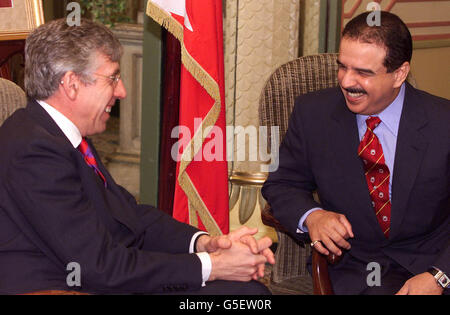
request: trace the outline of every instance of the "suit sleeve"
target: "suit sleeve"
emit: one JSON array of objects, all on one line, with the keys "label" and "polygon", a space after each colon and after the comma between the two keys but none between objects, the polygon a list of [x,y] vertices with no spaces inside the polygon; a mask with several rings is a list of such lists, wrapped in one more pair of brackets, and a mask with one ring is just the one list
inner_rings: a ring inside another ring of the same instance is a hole
[{"label": "suit sleeve", "polygon": [[[98,216],[95,207],[83,192],[83,187],[76,166],[70,154],[61,154],[61,145],[48,140],[36,140],[24,149],[11,163],[8,169],[5,187],[17,210],[9,213],[21,227],[28,238],[39,247],[44,254],[52,258],[58,268],[65,270],[68,262],[77,262],[81,266],[82,290],[97,292],[124,292],[137,293],[162,292],[166,286],[175,286],[187,289],[197,289],[201,287],[201,262],[195,254],[183,254],[175,254],[158,251],[147,251],[115,242],[113,237]],[[165,218],[160,221],[167,225],[168,220]]]},{"label": "suit sleeve", "polygon": [[[314,199],[312,193],[316,187],[315,180],[308,162],[308,145],[304,134],[299,103],[299,98],[290,117],[288,129],[279,150],[279,165],[278,169],[270,174],[262,189],[263,195],[273,209],[274,215],[291,233],[295,235],[300,218],[309,210],[317,207],[321,207]],[[304,238],[297,234],[300,239]]]},{"label": "suit sleeve", "polygon": [[118,186],[123,195],[127,198],[129,204],[136,212],[139,218],[140,227],[139,230],[145,235],[142,250],[175,253],[183,253],[188,252],[191,241],[195,233],[199,232],[199,229],[184,223],[179,222],[164,212],[149,205],[138,204],[135,199],[125,188]]}]

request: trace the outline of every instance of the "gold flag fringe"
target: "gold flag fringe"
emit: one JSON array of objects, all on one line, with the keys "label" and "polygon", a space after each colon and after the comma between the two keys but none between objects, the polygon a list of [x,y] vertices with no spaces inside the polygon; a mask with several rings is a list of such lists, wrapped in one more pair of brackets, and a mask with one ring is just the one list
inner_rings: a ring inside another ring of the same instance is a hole
[{"label": "gold flag fringe", "polygon": [[[206,137],[203,133],[204,129],[214,126],[218,119],[221,108],[220,89],[218,84],[201,66],[189,53],[183,43],[183,37],[184,27],[166,11],[153,2],[148,1],[147,8],[147,14],[159,24],[175,36],[181,42],[181,59],[184,66],[214,100],[214,104],[202,122],[188,146],[183,152],[180,163],[178,181],[180,186],[187,196],[189,205],[189,217],[190,224],[198,227],[197,212],[208,232],[212,235],[222,235],[222,232],[201,197],[186,170],[190,163],[193,161],[194,157],[202,147]],[[199,141],[202,145],[196,147],[193,145]]]},{"label": "gold flag fringe", "polygon": [[167,12],[156,4],[148,0],[147,9],[147,15],[149,16],[159,24],[166,29],[171,33],[172,33],[181,43],[183,39],[183,35],[184,27]]}]

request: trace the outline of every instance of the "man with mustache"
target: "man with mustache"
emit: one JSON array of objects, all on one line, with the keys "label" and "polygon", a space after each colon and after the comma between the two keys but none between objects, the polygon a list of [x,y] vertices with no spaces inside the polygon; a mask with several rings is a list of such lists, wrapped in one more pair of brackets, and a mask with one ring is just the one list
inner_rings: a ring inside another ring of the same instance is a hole
[{"label": "man with mustache", "polygon": [[[450,123],[450,101],[413,88],[407,81],[412,53],[412,38],[406,26],[395,14],[381,12],[381,26],[371,26],[367,24],[368,11],[356,17],[348,23],[343,31],[338,60],[338,75],[339,87],[308,94],[298,98],[290,118],[288,130],[280,148],[279,169],[270,174],[263,188],[263,194],[270,204],[277,219],[294,235],[304,241],[309,238],[314,249],[323,254],[333,253],[343,255],[341,263],[328,267],[334,290],[338,294],[441,294],[448,291],[448,277],[450,273],[449,227],[450,211]],[[380,281],[371,280],[374,263],[380,267]],[[320,203],[313,200],[312,191],[318,191]]]},{"label": "man with mustache", "polygon": [[102,25],[83,19],[79,26],[68,26],[64,18],[39,26],[26,40],[25,86],[29,102],[26,108],[16,111],[0,128],[0,256],[0,294],[14,294],[56,291],[75,291],[98,294],[233,294],[270,294],[267,288],[256,280],[264,275],[265,262],[274,263],[274,256],[270,249],[271,240],[266,237],[256,241],[253,237],[257,230],[243,227],[227,235],[210,236],[189,225],[181,223],[151,206],[138,204],[132,195],[115,183],[98,156],[88,137],[104,131],[112,108],[117,99],[126,98],[126,91],[120,75],[121,44],[111,31]]}]

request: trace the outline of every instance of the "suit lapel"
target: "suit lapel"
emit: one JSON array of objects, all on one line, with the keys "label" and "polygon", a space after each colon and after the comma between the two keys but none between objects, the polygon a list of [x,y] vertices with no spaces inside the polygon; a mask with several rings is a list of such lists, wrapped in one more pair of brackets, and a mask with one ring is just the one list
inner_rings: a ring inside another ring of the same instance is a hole
[{"label": "suit lapel", "polygon": [[[107,208],[111,215],[117,220],[126,226],[132,231],[136,231],[137,227],[132,218],[129,216],[133,215],[124,211],[118,211],[123,209],[118,203],[123,202],[119,196],[121,195],[115,191],[113,192],[115,202],[108,204],[109,200],[106,196],[109,192],[105,190],[104,184],[101,178],[96,175],[85,162],[80,155],[80,160],[83,160],[81,164],[86,166],[93,175],[92,176],[97,181],[98,187],[100,192],[104,192],[105,194],[105,200]],[[43,126],[47,131],[56,136],[66,139],[67,144],[71,149],[76,150],[55,122],[43,108],[35,100],[31,100],[26,108],[41,126]],[[108,189],[114,190],[116,184],[102,163],[91,141],[87,139],[89,145],[97,161],[100,170],[107,180],[108,185]]]},{"label": "suit lapel", "polygon": [[390,239],[394,238],[400,230],[401,223],[407,212],[407,203],[416,178],[428,143],[421,131],[428,123],[425,112],[420,106],[414,92],[414,88],[407,84],[404,104],[399,126],[394,164],[394,170],[392,186],[391,228],[390,235]]},{"label": "suit lapel", "polygon": [[[92,142],[88,137],[86,139],[97,162],[99,169],[105,177],[107,182],[107,187],[105,188],[104,184],[101,178],[96,175],[97,181],[98,179],[99,188],[102,192],[106,190],[105,195],[109,196],[105,197],[105,201],[111,203],[108,207],[115,219],[116,219],[123,224],[128,227],[131,231],[135,232],[137,231],[136,220],[130,217],[135,213],[131,212],[121,211],[125,208],[120,205],[124,200],[120,197],[122,196],[121,192],[117,191],[117,185],[112,177],[102,162]],[[115,202],[111,202],[111,201],[115,200]]]}]

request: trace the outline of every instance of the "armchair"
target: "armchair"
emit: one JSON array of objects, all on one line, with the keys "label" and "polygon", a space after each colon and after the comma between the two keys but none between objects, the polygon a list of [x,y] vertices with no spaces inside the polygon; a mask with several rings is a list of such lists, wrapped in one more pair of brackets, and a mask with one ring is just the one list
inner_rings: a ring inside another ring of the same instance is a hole
[{"label": "armchair", "polygon": [[26,96],[24,91],[17,85],[11,81],[4,79],[0,78],[0,127],[6,119],[17,109],[26,106]]},{"label": "armchair", "polygon": [[[337,74],[338,67],[336,61],[338,54],[320,54],[318,55],[304,56],[291,61],[281,66],[271,75],[262,91],[259,107],[259,118],[260,126],[280,126],[280,144],[287,130],[289,117],[292,111],[296,97],[302,94],[338,85]],[[280,284],[286,280],[303,282],[297,293],[310,294],[333,294],[332,287],[328,275],[327,265],[337,261],[335,256],[326,257],[311,249],[310,244],[300,242],[291,237],[287,232],[272,215],[270,206],[266,206],[262,212],[262,219],[263,223],[276,229],[278,240],[278,246],[276,252],[276,263],[272,271],[272,281],[276,284]],[[312,280],[306,268],[306,261],[312,253],[313,273]],[[270,148],[270,133],[268,139]]]},{"label": "armchair", "polygon": [[[291,113],[297,96],[318,90],[333,87],[338,85],[337,73],[338,69],[337,62],[338,53],[327,53],[300,57],[281,66],[270,76],[262,92],[259,107],[259,120],[260,126],[280,126],[279,138],[280,144],[288,128],[288,120]],[[310,248],[310,244],[300,242],[291,237],[281,225],[273,216],[269,205],[262,210],[262,219],[263,223],[276,229],[278,238],[278,246],[275,254],[276,262],[272,272],[272,282],[281,283],[287,280],[302,281],[311,283],[311,278],[306,268],[306,262],[310,254],[312,254],[312,286],[309,291],[304,291],[305,285],[298,293],[312,293],[320,295],[333,294],[332,286],[328,274],[328,264],[334,264],[338,262],[340,257],[331,254],[327,257]],[[417,86],[415,78],[409,73],[407,81],[415,87]],[[270,132],[267,139],[270,148]],[[315,198],[319,199],[315,193]]]}]

